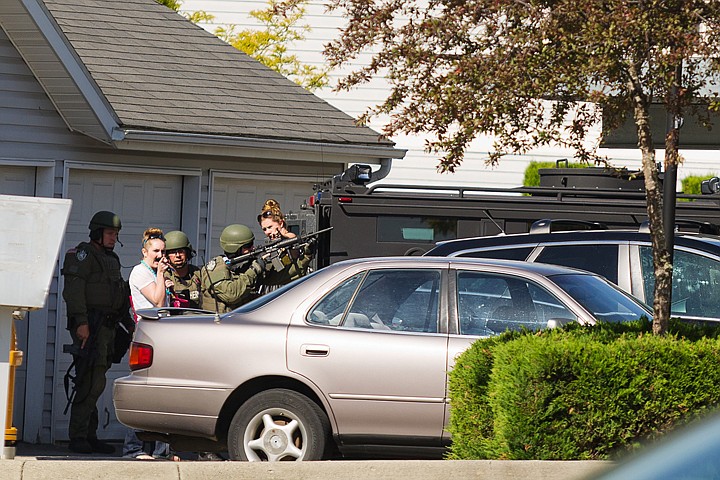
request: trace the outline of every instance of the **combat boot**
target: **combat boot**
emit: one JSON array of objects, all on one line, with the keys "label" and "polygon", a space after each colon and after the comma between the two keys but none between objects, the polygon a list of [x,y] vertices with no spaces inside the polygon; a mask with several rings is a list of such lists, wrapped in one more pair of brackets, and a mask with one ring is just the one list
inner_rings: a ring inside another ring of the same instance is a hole
[{"label": "combat boot", "polygon": [[93,448],[86,438],[74,438],[70,439],[69,446],[69,450],[76,453],[89,454],[93,452]]},{"label": "combat boot", "polygon": [[111,445],[96,438],[88,438],[87,441],[92,450],[92,452],[96,453],[111,454],[115,452],[115,448]]}]

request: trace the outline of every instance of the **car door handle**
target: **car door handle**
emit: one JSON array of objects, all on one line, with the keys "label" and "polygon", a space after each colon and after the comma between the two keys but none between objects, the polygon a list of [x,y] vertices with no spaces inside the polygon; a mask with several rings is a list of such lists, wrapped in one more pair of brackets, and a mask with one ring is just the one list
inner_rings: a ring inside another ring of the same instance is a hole
[{"label": "car door handle", "polygon": [[303,344],[301,347],[301,355],[305,356],[316,357],[325,357],[329,355],[329,346],[325,345],[309,344]]}]

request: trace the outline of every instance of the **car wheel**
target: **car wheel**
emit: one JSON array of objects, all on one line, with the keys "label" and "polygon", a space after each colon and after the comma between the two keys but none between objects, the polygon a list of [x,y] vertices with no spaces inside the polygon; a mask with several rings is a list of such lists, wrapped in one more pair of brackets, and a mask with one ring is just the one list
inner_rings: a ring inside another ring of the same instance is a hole
[{"label": "car wheel", "polygon": [[276,461],[321,460],[330,444],[330,427],[328,418],[318,405],[306,396],[290,390],[282,389],[274,389],[254,395],[238,409],[231,423],[228,438],[228,447],[231,460],[252,461]]}]

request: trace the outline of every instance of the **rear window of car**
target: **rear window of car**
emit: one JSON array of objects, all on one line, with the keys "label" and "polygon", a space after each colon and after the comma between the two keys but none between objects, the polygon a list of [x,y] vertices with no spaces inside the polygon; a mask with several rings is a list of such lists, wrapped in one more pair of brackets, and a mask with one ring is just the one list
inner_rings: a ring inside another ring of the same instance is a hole
[{"label": "rear window of car", "polygon": [[315,271],[305,276],[295,280],[277,289],[259,297],[235,309],[234,312],[249,312],[261,307],[284,293],[295,286],[306,281],[315,275],[320,271]]},{"label": "rear window of car", "polygon": [[603,276],[614,283],[618,283],[618,245],[612,244],[594,244],[572,245],[563,244],[561,245],[546,245],[534,261],[536,262],[560,265],[589,271]]}]

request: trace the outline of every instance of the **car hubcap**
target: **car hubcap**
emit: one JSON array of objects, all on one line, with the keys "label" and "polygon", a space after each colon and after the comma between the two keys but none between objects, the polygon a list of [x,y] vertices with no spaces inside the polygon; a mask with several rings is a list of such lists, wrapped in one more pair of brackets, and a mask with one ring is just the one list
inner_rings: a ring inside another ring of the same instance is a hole
[{"label": "car hubcap", "polygon": [[305,434],[304,427],[292,414],[284,410],[276,409],[267,409],[254,416],[248,425],[245,434],[245,450],[249,461],[289,461],[302,460],[305,454],[304,438]]}]

